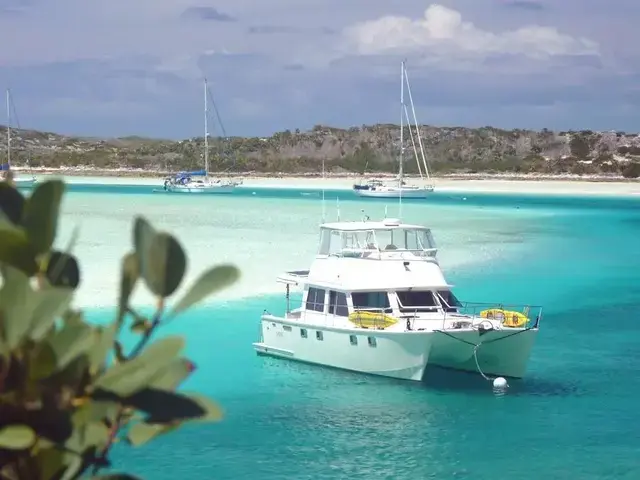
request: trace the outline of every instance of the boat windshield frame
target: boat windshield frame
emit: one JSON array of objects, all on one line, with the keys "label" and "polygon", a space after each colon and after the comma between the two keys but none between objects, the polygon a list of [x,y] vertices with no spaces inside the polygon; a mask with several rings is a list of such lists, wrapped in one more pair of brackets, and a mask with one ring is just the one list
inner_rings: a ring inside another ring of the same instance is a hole
[{"label": "boat windshield frame", "polygon": [[388,255],[396,256],[404,254],[410,254],[423,257],[435,257],[437,250],[436,244],[430,229],[425,227],[405,226],[395,226],[381,227],[378,226],[360,229],[344,229],[325,227],[321,227],[320,239],[317,256],[322,257],[363,258],[378,259]]}]

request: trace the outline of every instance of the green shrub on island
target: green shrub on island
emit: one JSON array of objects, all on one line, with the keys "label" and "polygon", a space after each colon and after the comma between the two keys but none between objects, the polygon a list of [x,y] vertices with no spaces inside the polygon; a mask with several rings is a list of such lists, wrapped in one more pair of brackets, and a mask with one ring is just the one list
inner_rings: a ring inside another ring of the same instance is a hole
[{"label": "green shrub on island", "polygon": [[[87,477],[119,479],[136,479],[131,474],[111,473],[110,452],[118,440],[137,447],[160,435],[172,432],[189,422],[207,422],[221,420],[221,410],[215,403],[201,395],[176,390],[194,370],[195,365],[181,354],[185,342],[180,336],[168,336],[152,342],[152,337],[163,324],[209,296],[239,279],[239,271],[233,265],[219,265],[205,272],[171,308],[167,302],[181,285],[187,266],[187,258],[181,244],[170,234],[155,230],[142,216],[135,219],[133,231],[133,250],[123,257],[116,317],[107,325],[94,325],[84,319],[82,312],[71,307],[74,293],[81,281],[81,269],[77,258],[68,249],[60,251],[53,249],[65,185],[60,181],[48,181],[38,185],[27,199],[12,186],[10,174],[0,187],[0,478],[11,480],[70,480]],[[130,298],[137,283],[143,283],[157,298],[155,312],[149,319],[130,306]],[[121,333],[126,327],[134,332],[136,343],[128,351],[120,341]]]}]

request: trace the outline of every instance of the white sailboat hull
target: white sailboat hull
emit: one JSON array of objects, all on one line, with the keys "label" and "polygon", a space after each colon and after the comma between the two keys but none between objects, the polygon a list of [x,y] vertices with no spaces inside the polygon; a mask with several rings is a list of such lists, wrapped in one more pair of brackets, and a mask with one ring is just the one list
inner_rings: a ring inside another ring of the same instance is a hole
[{"label": "white sailboat hull", "polygon": [[29,178],[18,178],[13,180],[14,183],[16,187],[20,188],[21,187],[25,188],[34,186],[37,182],[38,181],[34,178],[29,179]]},{"label": "white sailboat hull", "polygon": [[390,198],[426,198],[433,193],[434,189],[433,187],[418,187],[416,188],[395,188],[367,189],[354,189],[355,194],[361,197]]},{"label": "white sailboat hull", "polygon": [[214,184],[197,186],[181,185],[166,186],[166,191],[174,193],[203,194],[229,194],[234,192],[236,185],[230,184],[222,184],[218,185]]},{"label": "white sailboat hull", "polygon": [[[261,319],[262,341],[252,344],[259,355],[266,355],[337,368],[356,372],[408,380],[420,381],[427,365],[434,336],[434,332],[390,332],[360,329],[347,330],[331,328],[327,326],[293,322],[282,318],[265,315]],[[306,338],[301,335],[301,330],[306,330]],[[318,339],[316,332],[320,332],[322,339]],[[374,345],[370,344],[369,338],[373,338]],[[354,336],[356,344],[351,343]]]}]

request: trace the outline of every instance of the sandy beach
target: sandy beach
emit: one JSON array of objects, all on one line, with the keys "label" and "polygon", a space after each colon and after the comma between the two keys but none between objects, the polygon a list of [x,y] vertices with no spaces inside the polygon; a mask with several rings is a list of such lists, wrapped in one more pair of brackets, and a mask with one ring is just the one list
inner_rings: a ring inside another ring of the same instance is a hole
[{"label": "sandy beach", "polygon": [[[498,193],[516,193],[556,195],[560,194],[579,195],[602,195],[633,196],[640,195],[640,180],[631,180],[620,177],[560,175],[553,176],[504,174],[500,175],[480,174],[457,174],[432,178],[438,192],[475,192]],[[76,169],[60,168],[62,169],[32,169],[31,172],[38,178],[63,177],[70,183],[93,183],[139,185],[161,185],[168,172],[128,169],[101,170],[84,168]],[[319,174],[301,175],[294,175],[282,173],[270,174],[259,174],[249,172],[245,174],[234,174],[233,177],[242,177],[244,186],[283,188],[350,189],[353,183],[361,179],[359,175],[327,174],[323,179]],[[393,178],[392,174],[369,175],[368,178]],[[19,176],[26,175],[27,171],[15,168]],[[419,179],[407,176],[409,182]]]}]

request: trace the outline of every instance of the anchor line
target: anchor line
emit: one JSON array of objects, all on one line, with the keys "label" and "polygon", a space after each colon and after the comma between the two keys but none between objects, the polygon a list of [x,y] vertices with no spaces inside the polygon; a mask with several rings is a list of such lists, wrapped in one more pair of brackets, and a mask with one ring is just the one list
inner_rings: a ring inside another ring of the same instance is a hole
[{"label": "anchor line", "polygon": [[478,371],[483,378],[488,381],[494,380],[490,378],[481,370],[477,356],[477,351],[481,346],[502,340],[505,340],[509,338],[527,331],[535,327],[529,327],[502,337],[496,338],[475,344],[475,343],[459,338],[446,332],[442,330],[434,330],[434,332],[441,333],[449,337],[473,347],[473,355],[476,366]]}]

